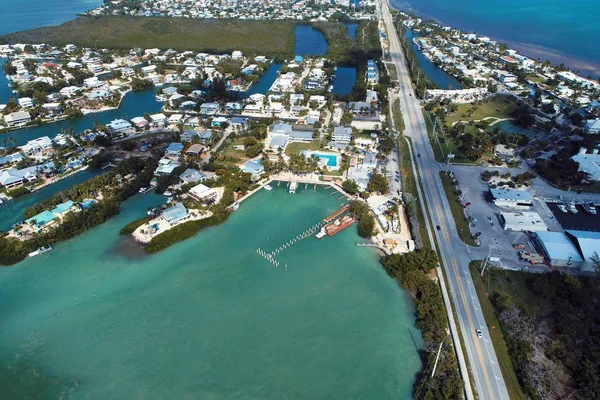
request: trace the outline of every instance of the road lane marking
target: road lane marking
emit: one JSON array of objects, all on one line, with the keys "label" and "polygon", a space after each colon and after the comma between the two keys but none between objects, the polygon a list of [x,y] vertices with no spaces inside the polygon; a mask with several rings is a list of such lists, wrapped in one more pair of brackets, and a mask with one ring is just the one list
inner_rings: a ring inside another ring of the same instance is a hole
[{"label": "road lane marking", "polygon": [[[453,267],[453,272],[456,277],[456,281],[459,291],[459,293],[463,300],[464,307],[467,317],[471,331],[471,337],[474,333],[474,329],[475,325],[472,318],[469,307],[464,290],[461,283],[460,278],[457,272],[459,269],[455,258],[451,256],[451,263]],[[490,382],[486,366],[483,359],[481,350],[478,340],[473,341],[475,348],[487,385],[487,388],[491,399],[494,399],[494,394],[492,388],[491,382]]]}]

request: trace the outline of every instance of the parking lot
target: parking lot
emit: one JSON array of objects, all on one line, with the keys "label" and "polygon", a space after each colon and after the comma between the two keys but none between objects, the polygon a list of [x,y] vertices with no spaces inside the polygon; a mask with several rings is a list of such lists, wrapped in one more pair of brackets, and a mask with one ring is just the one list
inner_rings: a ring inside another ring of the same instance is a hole
[{"label": "parking lot", "polygon": [[[518,231],[504,231],[499,219],[501,211],[516,212],[520,210],[498,208],[491,200],[488,184],[481,180],[480,174],[487,168],[468,166],[452,166],[451,169],[462,193],[461,197],[463,204],[471,204],[464,209],[471,222],[471,231],[478,236],[480,247],[470,249],[474,259],[482,259],[489,255],[500,259],[498,266],[509,269],[536,270],[548,268],[540,265],[535,267],[519,258],[519,251],[523,250],[531,252],[536,252],[526,233]],[[551,231],[561,230],[554,217],[544,202],[535,200],[531,211],[538,212]],[[524,245],[526,249],[515,249],[512,245]]]}]

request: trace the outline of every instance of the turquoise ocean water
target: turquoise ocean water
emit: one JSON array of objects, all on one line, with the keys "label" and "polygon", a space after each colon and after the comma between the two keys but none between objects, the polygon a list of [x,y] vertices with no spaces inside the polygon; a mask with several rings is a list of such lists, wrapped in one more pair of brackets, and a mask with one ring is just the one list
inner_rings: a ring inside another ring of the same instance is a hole
[{"label": "turquoise ocean water", "polygon": [[0,35],[18,31],[52,25],[57,25],[75,18],[77,14],[88,10],[97,7],[102,4],[102,0],[49,0],[45,1],[35,0],[0,0]]},{"label": "turquoise ocean water", "polygon": [[508,42],[511,46],[534,58],[547,59],[556,63],[563,63],[585,74],[600,75],[600,23],[600,8],[596,0],[507,0],[503,1],[491,0],[465,0],[461,1],[439,0],[391,0],[391,4],[398,9],[411,11],[424,17],[433,19],[463,30],[489,36],[496,40]]},{"label": "turquoise ocean water", "polygon": [[144,256],[136,245],[118,236],[119,227],[143,215],[146,207],[159,204],[165,198],[153,194],[139,195],[126,202],[121,214],[106,223],[56,247],[54,251],[23,262],[13,267],[0,269],[0,318],[3,322],[0,352],[0,384],[3,399],[41,398],[130,399],[300,399],[387,399],[410,398],[415,374],[421,366],[417,351],[423,340],[414,325],[413,311],[409,298],[384,272],[371,249],[354,247],[358,237],[354,226],[329,239],[306,238],[276,256],[282,264],[277,269],[256,254],[258,246],[269,252],[340,206],[339,195],[300,186],[299,194],[289,195],[282,184],[271,192],[262,191],[242,204],[225,224],[210,229],[157,255]]}]

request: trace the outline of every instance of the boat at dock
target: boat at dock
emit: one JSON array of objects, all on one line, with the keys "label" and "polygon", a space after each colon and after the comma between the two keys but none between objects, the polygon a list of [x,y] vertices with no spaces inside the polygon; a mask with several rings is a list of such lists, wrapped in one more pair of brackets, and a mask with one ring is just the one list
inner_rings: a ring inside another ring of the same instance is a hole
[{"label": "boat at dock", "polygon": [[139,192],[140,194],[144,194],[150,192],[153,188],[154,190],[154,186],[150,186],[148,187],[144,187],[140,188]]},{"label": "boat at dock", "polygon": [[355,219],[348,215],[346,215],[336,220],[326,225],[325,225],[324,229],[328,237],[329,236],[333,236],[354,223]]},{"label": "boat at dock", "polygon": [[315,235],[316,237],[316,238],[320,239],[327,235],[327,233],[324,227],[322,227],[319,232]]},{"label": "boat at dock", "polygon": [[236,201],[236,203],[235,201],[231,207],[233,211],[236,211],[239,207],[240,206],[239,202]]},{"label": "boat at dock", "polygon": [[579,213],[576,207],[576,203],[574,201],[570,201],[570,202],[566,204],[567,209],[570,213],[575,214]]},{"label": "boat at dock", "polygon": [[597,210],[594,204],[590,202],[588,203],[583,203],[582,206],[586,212],[587,212],[590,214],[595,215],[597,214]]},{"label": "boat at dock", "polygon": [[49,252],[53,250],[51,245],[50,245],[46,247],[41,247],[34,251],[29,253],[28,255],[29,257],[33,257]]},{"label": "boat at dock", "polygon": [[267,191],[271,191],[273,189],[272,186],[271,187],[268,183],[267,185],[264,185],[264,189],[269,190]]},{"label": "boat at dock", "polygon": [[567,213],[567,209],[565,205],[563,204],[558,204],[557,206],[560,211],[564,213]]},{"label": "boat at dock", "polygon": [[342,214],[350,209],[350,204],[346,204],[346,205],[342,207],[328,216],[323,219],[323,222],[328,223],[339,217]]},{"label": "boat at dock", "polygon": [[294,194],[296,193],[296,190],[298,186],[298,183],[294,181],[292,181],[289,186],[289,193]]}]

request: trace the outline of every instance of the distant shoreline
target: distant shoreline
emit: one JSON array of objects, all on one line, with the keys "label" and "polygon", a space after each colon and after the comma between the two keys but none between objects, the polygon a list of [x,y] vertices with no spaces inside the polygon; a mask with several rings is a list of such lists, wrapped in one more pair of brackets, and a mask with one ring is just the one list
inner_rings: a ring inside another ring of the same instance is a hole
[{"label": "distant shoreline", "polygon": [[[516,50],[523,55],[533,59],[548,60],[554,65],[558,65],[562,63],[574,72],[584,77],[591,76],[595,79],[600,78],[600,62],[588,60],[571,55],[565,54],[559,50],[531,43],[509,40],[481,31],[476,33],[479,36],[487,36],[498,42],[507,44],[509,48]],[[474,32],[468,27],[463,27],[445,22],[441,19],[414,8],[405,2],[398,4],[390,0],[387,0],[391,8],[397,11],[405,12],[427,20],[432,20],[443,26],[448,26],[466,32]],[[399,8],[404,5],[406,8]]]}]

